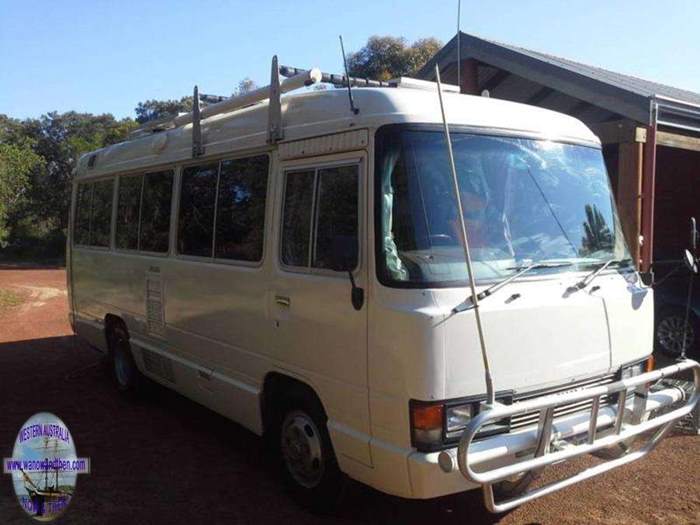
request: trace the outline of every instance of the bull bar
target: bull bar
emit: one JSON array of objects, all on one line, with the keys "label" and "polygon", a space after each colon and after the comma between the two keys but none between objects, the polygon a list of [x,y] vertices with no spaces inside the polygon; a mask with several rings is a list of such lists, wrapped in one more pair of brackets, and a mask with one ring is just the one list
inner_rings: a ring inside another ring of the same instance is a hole
[{"label": "bull bar", "polygon": [[[486,507],[492,512],[504,512],[524,503],[552,493],[641,458],[651,452],[678,420],[692,412],[700,396],[700,364],[690,359],[683,359],[672,365],[618,381],[607,385],[585,388],[580,390],[549,395],[509,405],[496,404],[492,406],[485,405],[484,410],[469,423],[461,437],[457,451],[457,460],[460,471],[467,480],[482,485]],[[474,471],[473,465],[480,462],[474,453],[470,454],[470,446],[483,426],[520,414],[538,411],[537,444],[529,458],[502,466]],[[496,503],[493,488],[494,484],[524,473],[537,474],[547,466],[618,445],[626,446],[630,439],[657,428],[640,448],[572,475],[533,489],[527,489],[514,497]],[[691,369],[694,375],[694,391],[681,406],[647,419],[647,400],[650,389],[656,382]],[[553,412],[557,406],[587,400],[592,400],[588,430],[582,434],[586,439],[569,439],[576,436],[558,436]],[[601,397],[606,396],[617,396],[615,412],[611,428],[601,432],[599,418]],[[631,410],[626,408],[629,395],[634,395]]]}]

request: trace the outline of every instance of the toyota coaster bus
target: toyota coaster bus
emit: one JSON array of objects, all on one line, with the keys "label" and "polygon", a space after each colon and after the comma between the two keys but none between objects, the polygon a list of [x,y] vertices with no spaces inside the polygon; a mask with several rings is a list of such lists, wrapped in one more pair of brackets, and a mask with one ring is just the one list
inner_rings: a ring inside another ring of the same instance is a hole
[{"label": "toyota coaster bus", "polygon": [[[386,83],[352,80],[352,91],[345,77],[279,67],[274,58],[270,86],[201,107],[196,90],[193,112],[146,125],[127,141],[81,156],[74,179],[67,263],[71,323],[76,334],[107,354],[118,390],[138,390],[145,377],[178,392],[268,438],[281,459],[285,477],[301,500],[317,508],[334,503],[347,476],[392,495],[425,499],[481,487],[487,508],[497,513],[645,456],[678,419],[691,412],[697,399],[659,380],[692,369],[698,382],[698,364],[689,359],[652,371],[653,293],[640,279],[623,238],[598,138],[583,123],[569,116],[517,103],[459,94],[454,86],[404,79]],[[535,489],[530,484],[546,466],[591,453],[606,457],[606,462]],[[300,89],[323,80],[341,84],[341,89]]]}]

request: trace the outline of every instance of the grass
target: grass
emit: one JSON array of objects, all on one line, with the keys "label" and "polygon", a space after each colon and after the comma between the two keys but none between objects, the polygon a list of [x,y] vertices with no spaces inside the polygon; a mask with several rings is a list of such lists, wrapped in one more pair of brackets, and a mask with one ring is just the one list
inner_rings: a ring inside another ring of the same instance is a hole
[{"label": "grass", "polygon": [[0,310],[17,306],[22,303],[22,298],[17,294],[8,290],[0,289]]}]

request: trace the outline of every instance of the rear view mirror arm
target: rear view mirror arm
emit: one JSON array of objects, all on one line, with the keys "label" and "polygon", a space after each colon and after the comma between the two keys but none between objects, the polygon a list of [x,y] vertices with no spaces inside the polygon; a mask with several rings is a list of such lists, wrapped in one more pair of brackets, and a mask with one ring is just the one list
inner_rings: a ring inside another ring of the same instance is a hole
[{"label": "rear view mirror arm", "polygon": [[355,310],[359,311],[362,307],[364,303],[364,291],[361,287],[357,287],[352,270],[348,268],[347,272],[351,283],[352,288],[351,293],[351,301],[353,306]]}]

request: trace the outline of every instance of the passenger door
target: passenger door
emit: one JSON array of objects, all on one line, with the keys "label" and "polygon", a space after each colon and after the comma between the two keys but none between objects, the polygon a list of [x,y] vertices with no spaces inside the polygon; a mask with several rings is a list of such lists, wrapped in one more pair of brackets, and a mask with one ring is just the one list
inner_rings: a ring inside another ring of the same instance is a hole
[{"label": "passenger door", "polygon": [[337,454],[351,457],[369,465],[369,423],[367,389],[367,304],[356,310],[351,301],[351,281],[347,272],[333,271],[331,257],[334,244],[340,240],[357,246],[353,275],[357,286],[366,290],[367,274],[366,239],[366,156],[355,153],[323,160],[289,162],[281,165],[278,180],[277,241],[274,253],[274,276],[269,298],[272,327],[271,349],[283,367],[310,384],[319,395],[329,418],[329,428]]}]

